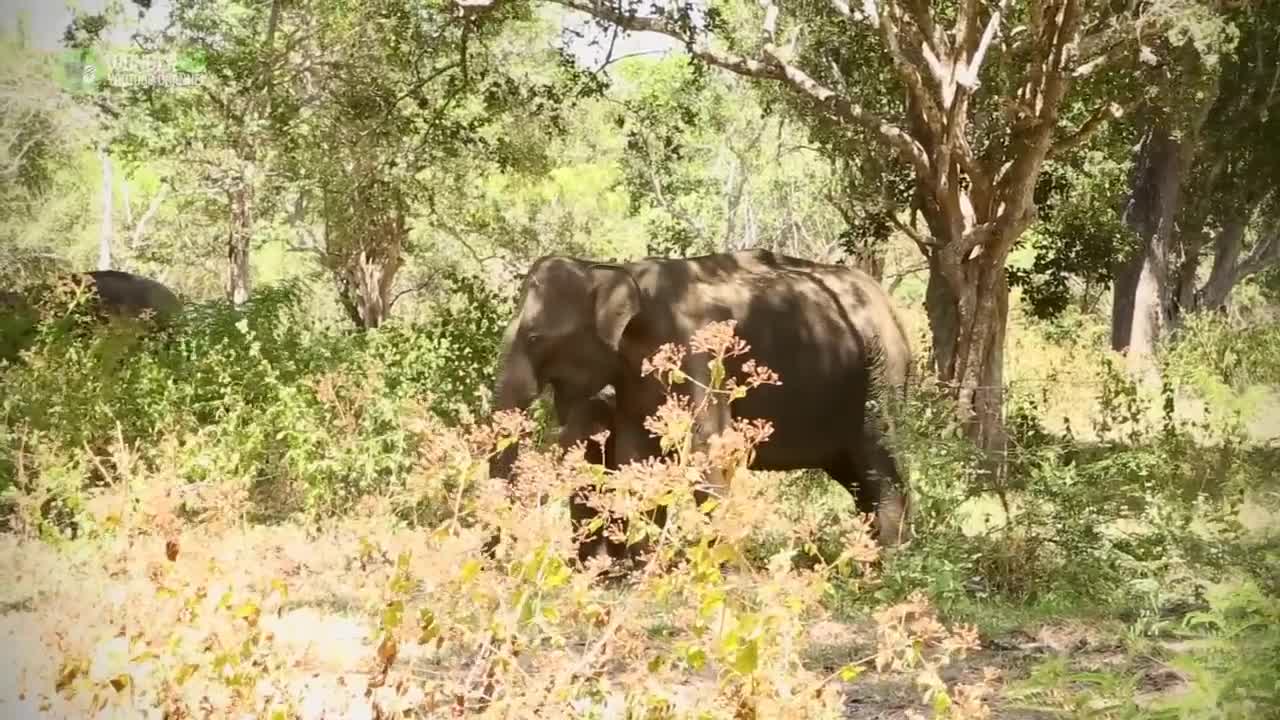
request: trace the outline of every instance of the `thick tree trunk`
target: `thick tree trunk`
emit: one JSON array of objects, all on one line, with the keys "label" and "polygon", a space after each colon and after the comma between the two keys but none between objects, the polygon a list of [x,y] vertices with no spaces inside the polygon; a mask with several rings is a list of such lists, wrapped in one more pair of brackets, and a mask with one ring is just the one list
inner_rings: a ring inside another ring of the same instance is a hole
[{"label": "thick tree trunk", "polygon": [[252,229],[252,188],[245,182],[230,193],[230,226],[227,245],[228,264],[226,290],[228,297],[234,305],[239,306],[248,301],[251,289],[250,260]]},{"label": "thick tree trunk", "polygon": [[1133,257],[1117,269],[1113,303],[1112,346],[1115,351],[1125,352],[1134,368],[1147,367],[1162,332],[1168,323],[1170,299],[1168,271],[1169,243],[1178,206],[1182,163],[1180,145],[1165,128],[1157,127],[1149,131],[1140,148],[1132,182],[1132,189],[1125,219],[1138,235],[1139,247]]},{"label": "thick tree trunk", "polygon": [[1222,228],[1215,239],[1215,254],[1209,277],[1199,294],[1199,305],[1205,309],[1216,310],[1225,309],[1230,294],[1238,280],[1238,269],[1243,248],[1245,225],[1244,220],[1233,219]]},{"label": "thick tree trunk", "polygon": [[373,329],[379,327],[389,316],[390,312],[392,283],[401,263],[399,258],[392,258],[362,250],[355,255],[343,270],[340,286],[343,304],[354,324],[361,329]]},{"label": "thick tree trunk", "polygon": [[342,218],[328,227],[334,233],[327,238],[330,261],[336,263],[334,269],[341,301],[349,317],[359,329],[373,329],[378,327],[389,317],[392,301],[391,291],[395,277],[403,262],[403,251],[409,234],[404,209],[397,209],[387,214],[378,222],[368,227],[357,227],[347,218]]},{"label": "thick tree trunk", "polygon": [[1203,227],[1180,227],[1172,246],[1180,251],[1181,255],[1172,279],[1171,300],[1169,311],[1169,320],[1171,327],[1177,327],[1184,315],[1195,311],[1198,305],[1198,277],[1201,261],[1201,252],[1205,245],[1205,233]]},{"label": "thick tree trunk", "polygon": [[932,341],[930,363],[939,379],[954,377],[956,345],[959,333],[958,328],[959,323],[957,301],[943,276],[936,254],[928,258],[929,270],[926,288],[925,303]]},{"label": "thick tree trunk", "polygon": [[993,454],[993,472],[1002,465],[999,455],[1006,446],[1003,419],[1003,348],[1007,329],[1009,290],[1003,259],[981,257],[949,268],[942,253],[935,252],[928,257],[930,270],[926,293],[926,304],[932,340],[932,364],[939,380],[953,387],[960,413],[969,437],[983,449]]},{"label": "thick tree trunk", "polygon": [[112,216],[113,194],[113,177],[111,159],[109,154],[105,148],[101,148],[99,152],[102,168],[102,209],[97,266],[98,270],[112,270],[112,261],[113,221]]}]

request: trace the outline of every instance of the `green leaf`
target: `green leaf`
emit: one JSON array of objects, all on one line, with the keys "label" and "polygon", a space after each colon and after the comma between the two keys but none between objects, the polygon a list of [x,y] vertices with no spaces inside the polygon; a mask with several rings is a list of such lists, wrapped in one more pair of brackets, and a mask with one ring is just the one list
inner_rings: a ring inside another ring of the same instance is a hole
[{"label": "green leaf", "polygon": [[839,669],[839,676],[842,681],[847,682],[851,682],[857,678],[863,673],[864,669],[858,665],[850,663]]},{"label": "green leaf", "polygon": [[941,717],[948,711],[952,704],[951,698],[946,692],[940,691],[933,697],[932,705],[935,715]]},{"label": "green leaf", "polygon": [[711,373],[710,380],[710,387],[714,390],[722,389],[725,378],[726,371],[723,362],[718,359],[713,359],[708,364]]},{"label": "green leaf", "polygon": [[256,622],[260,614],[260,608],[256,602],[248,601],[236,608],[233,612],[234,617],[245,620],[252,625]]},{"label": "green leaf", "polygon": [[707,659],[707,653],[700,647],[691,647],[685,651],[685,660],[693,671],[701,670],[705,666]]},{"label": "green leaf", "polygon": [[383,630],[388,631],[397,628],[401,625],[403,619],[404,605],[402,601],[395,600],[387,603],[383,610],[381,618],[381,626]]},{"label": "green leaf", "polygon": [[418,643],[425,644],[439,635],[439,629],[433,612],[428,608],[423,607],[419,611],[419,617],[418,622],[420,633]]},{"label": "green leaf", "polygon": [[759,639],[753,638],[742,644],[736,652],[733,660],[732,667],[739,673],[745,675],[749,675],[753,673],[757,670],[759,663]]}]

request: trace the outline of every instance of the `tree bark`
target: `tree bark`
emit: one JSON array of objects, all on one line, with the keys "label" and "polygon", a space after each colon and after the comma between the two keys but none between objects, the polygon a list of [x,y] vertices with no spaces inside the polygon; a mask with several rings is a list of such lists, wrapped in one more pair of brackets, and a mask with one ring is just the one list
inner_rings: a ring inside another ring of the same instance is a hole
[{"label": "tree bark", "polygon": [[1224,309],[1230,293],[1237,281],[1236,272],[1243,249],[1245,225],[1242,221],[1232,220],[1223,227],[1215,239],[1215,254],[1209,277],[1202,289],[1198,298],[1205,309],[1218,310]]},{"label": "tree bark", "polygon": [[248,182],[243,182],[229,193],[230,209],[230,226],[227,246],[228,264],[226,289],[228,297],[235,306],[243,305],[249,299],[251,288],[250,260],[253,217],[253,206],[252,189]]},{"label": "tree bark", "polygon": [[1210,276],[1198,294],[1200,307],[1218,311],[1225,310],[1232,290],[1244,278],[1263,271],[1280,263],[1280,225],[1275,221],[1267,223],[1260,229],[1255,243],[1246,256],[1241,258],[1244,253],[1244,240],[1247,221],[1244,217],[1237,217],[1227,222],[1215,239],[1215,256]]},{"label": "tree bark", "polygon": [[1169,319],[1170,293],[1168,271],[1169,246],[1175,216],[1178,208],[1182,169],[1181,146],[1165,127],[1152,127],[1140,146],[1131,186],[1131,193],[1125,220],[1137,235],[1139,245],[1135,254],[1117,270],[1113,302],[1112,349],[1125,353],[1134,369],[1148,368],[1157,342]]},{"label": "tree bark", "polygon": [[381,252],[371,252],[366,249],[358,252],[346,266],[340,284],[340,294],[349,318],[361,329],[373,329],[381,326],[390,315],[391,303],[391,288],[396,274],[401,264],[401,259]]},{"label": "tree bark", "polygon": [[99,152],[102,168],[102,210],[98,252],[97,270],[112,270],[112,252],[113,230],[112,208],[113,202],[113,176],[110,156],[106,148],[100,148]]},{"label": "tree bark", "polygon": [[[377,221],[363,228],[345,216],[329,224],[326,240],[328,261],[337,281],[340,299],[348,316],[356,327],[367,330],[380,327],[389,316],[392,303],[391,290],[397,273],[403,264],[403,252],[409,236],[405,210],[401,207],[387,213]],[[356,217],[368,217],[366,213]]]}]

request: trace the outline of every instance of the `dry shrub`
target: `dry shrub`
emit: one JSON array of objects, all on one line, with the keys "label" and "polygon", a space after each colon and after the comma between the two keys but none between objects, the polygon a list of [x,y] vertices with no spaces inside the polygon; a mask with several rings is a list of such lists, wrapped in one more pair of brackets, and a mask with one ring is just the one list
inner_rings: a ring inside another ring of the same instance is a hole
[{"label": "dry shrub", "polygon": [[[833,718],[843,716],[843,686],[866,669],[914,673],[939,717],[981,718],[992,681],[948,689],[939,668],[977,645],[973,629],[946,630],[920,595],[881,613],[877,653],[824,675],[805,666],[809,627],[827,616],[822,603],[834,583],[873,583],[880,550],[871,538],[869,517],[850,517],[840,529],[847,541],[839,556],[801,569],[792,557],[813,547],[821,527],[787,524],[780,518],[776,483],[746,470],[754,447],[769,436],[768,424],[739,422],[702,449],[689,438],[708,402],[730,402],[775,376],[753,364],[746,379],[725,378],[724,357],[748,350],[725,323],[700,334],[693,345],[710,356],[712,381],[700,406],[673,399],[650,423],[674,454],[609,472],[584,464],[580,448],[567,453],[526,451],[519,462],[523,480],[514,491],[485,477],[486,457],[533,430],[520,413],[501,413],[490,422],[458,433],[423,419],[416,429],[426,437],[407,496],[365,496],[359,514],[318,526],[238,526],[179,511],[172,476],[123,463],[132,475],[112,487],[146,491],[95,497],[92,511],[104,528],[93,555],[50,555],[39,543],[10,544],[3,552],[29,603],[40,607],[10,639],[27,653],[13,709],[43,709],[55,716],[204,718],[453,717]],[[645,539],[648,552],[623,582],[606,582],[607,559],[578,568],[566,504],[575,486],[594,481],[598,506],[627,520],[631,539]],[[432,499],[431,523],[410,527],[396,520],[415,488]],[[647,368],[673,383],[695,382],[676,370],[680,349],[667,347]],[[752,537],[763,532],[783,538],[764,564],[748,563],[745,551]],[[656,502],[668,506],[668,520],[658,527],[647,513]],[[705,485],[712,468],[733,480],[727,487]],[[503,539],[490,557],[481,550],[497,530]],[[698,507],[693,489],[706,490],[712,500]]]}]

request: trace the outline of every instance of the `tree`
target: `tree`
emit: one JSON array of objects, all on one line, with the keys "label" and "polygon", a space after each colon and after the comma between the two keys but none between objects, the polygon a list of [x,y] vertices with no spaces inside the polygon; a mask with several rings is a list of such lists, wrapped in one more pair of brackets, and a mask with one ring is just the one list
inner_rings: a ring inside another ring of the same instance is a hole
[{"label": "tree", "polygon": [[[1203,140],[1188,168],[1186,201],[1179,216],[1180,239],[1171,306],[1173,316],[1199,309],[1218,310],[1224,308],[1232,290],[1240,281],[1280,263],[1280,226],[1276,219],[1280,210],[1280,155],[1274,149],[1280,133],[1280,8],[1274,3],[1259,3],[1237,8],[1229,16],[1240,32],[1239,41],[1223,61],[1213,104],[1209,109],[1202,134]],[[1200,265],[1206,251],[1212,254],[1211,270],[1201,285]]]},{"label": "tree", "polygon": [[19,287],[66,264],[72,254],[87,262],[93,253],[88,247],[69,247],[68,238],[75,238],[88,224],[94,213],[86,199],[93,194],[91,178],[101,169],[81,164],[99,137],[99,117],[95,109],[78,103],[58,81],[65,71],[56,57],[28,47],[24,23],[19,23],[17,38],[0,38],[0,286]]},{"label": "tree", "polygon": [[408,260],[413,225],[429,202],[439,173],[459,168],[458,160],[491,160],[496,168],[544,168],[546,139],[559,133],[565,115],[579,98],[594,93],[597,85],[554,52],[535,45],[544,28],[530,23],[527,8],[512,4],[484,22],[454,13],[450,6],[419,6],[396,0],[381,0],[347,7],[317,2],[289,8],[308,37],[282,68],[298,120],[273,138],[295,200],[292,221],[304,228],[301,249],[312,253],[335,280],[341,303],[354,324],[364,329],[380,326],[399,295],[393,290],[398,273]]},{"label": "tree", "polygon": [[[1152,89],[1139,112],[1141,135],[1125,215],[1137,238],[1132,253],[1117,267],[1112,322],[1112,349],[1128,352],[1132,366],[1145,368],[1165,330],[1176,325],[1181,315],[1202,307],[1221,308],[1235,283],[1280,259],[1273,225],[1265,221],[1265,206],[1274,203],[1278,161],[1271,146],[1278,126],[1272,118],[1280,76],[1280,26],[1274,4],[1244,2],[1184,24],[1185,34],[1166,39],[1168,63],[1151,62]],[[1202,286],[1200,267],[1205,251],[1212,250],[1215,258],[1212,270]],[[1247,237],[1255,240],[1247,256],[1243,257]]]},{"label": "tree", "polygon": [[[301,37],[281,30],[284,0],[249,4],[234,0],[175,0],[169,8],[170,22],[160,31],[134,35],[139,52],[131,54],[140,64],[167,66],[170,82],[116,82],[108,75],[98,103],[116,117],[119,135],[114,142],[127,157],[165,158],[186,169],[197,168],[198,197],[187,199],[186,205],[224,219],[225,294],[237,305],[249,300],[252,282],[250,258],[261,218],[275,212],[273,179],[275,158],[270,152],[269,136],[291,120],[289,108],[275,101],[276,75],[281,59],[292,53]],[[105,14],[80,16],[67,33],[77,46],[92,47],[110,19]],[[143,13],[152,3],[133,0]]]},{"label": "tree", "polygon": [[1097,97],[1084,117],[1063,117],[1064,104],[1076,82],[1136,56],[1136,29],[1156,33],[1178,18],[1167,3],[1156,9],[1080,0],[1053,0],[1019,3],[972,0],[942,5],[894,0],[868,1],[859,9],[840,1],[783,6],[766,0],[757,8],[744,4],[711,5],[701,19],[692,4],[642,17],[633,8],[591,0],[554,0],[628,30],[656,32],[679,39],[698,61],[780,86],[825,142],[850,155],[872,145],[910,169],[913,182],[912,207],[924,216],[926,233],[892,219],[914,238],[930,264],[927,304],[933,338],[933,361],[940,380],[954,385],[959,407],[972,436],[987,448],[999,446],[1004,334],[1008,309],[1008,280],[1004,264],[1011,248],[1037,217],[1033,191],[1047,157],[1083,143],[1117,112],[1114,97]]}]

